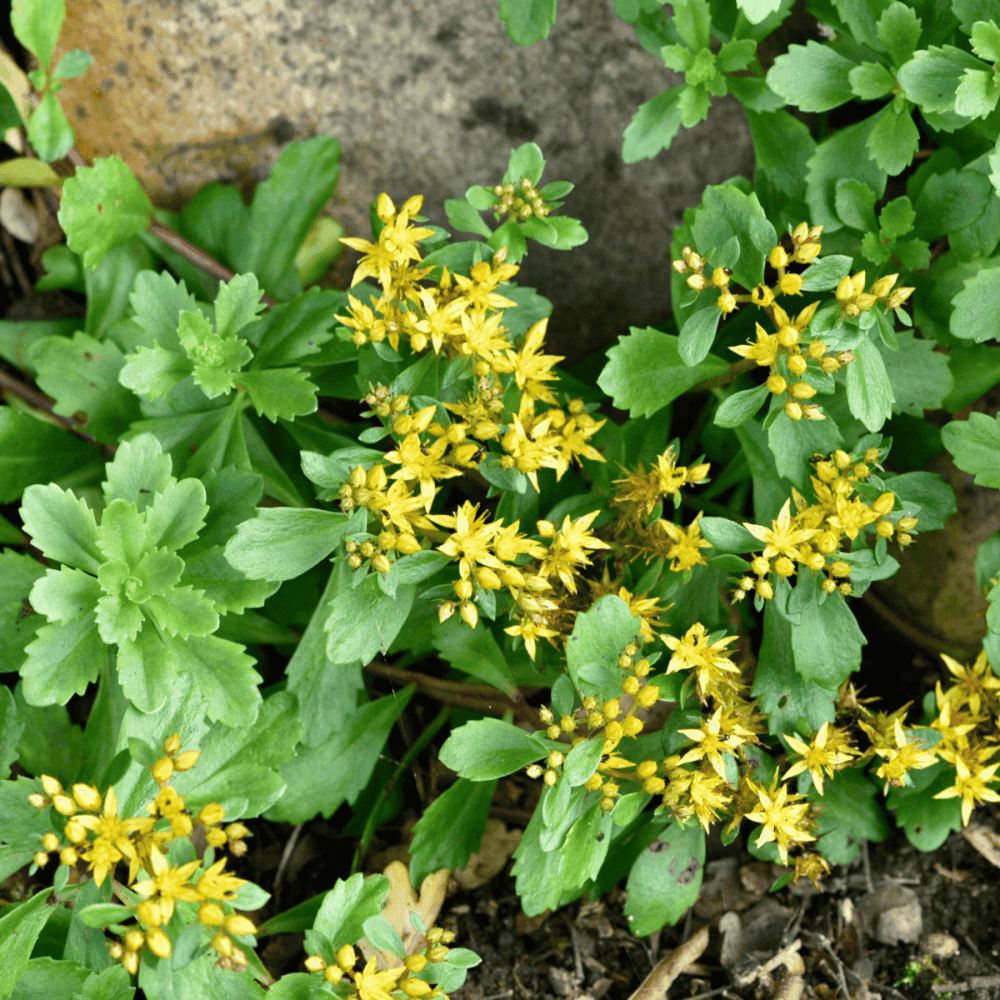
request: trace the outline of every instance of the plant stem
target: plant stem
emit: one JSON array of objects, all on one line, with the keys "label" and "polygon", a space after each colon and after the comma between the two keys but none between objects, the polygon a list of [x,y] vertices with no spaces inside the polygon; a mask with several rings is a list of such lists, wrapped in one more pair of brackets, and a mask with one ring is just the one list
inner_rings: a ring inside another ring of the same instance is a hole
[{"label": "plant stem", "polygon": [[735,380],[740,375],[757,367],[757,362],[751,358],[745,358],[731,364],[726,372],[706,379],[686,391],[690,393],[708,391],[723,387]]},{"label": "plant stem", "polygon": [[437,715],[407,752],[396,768],[369,814],[356,852],[352,863],[351,874],[358,872],[363,858],[376,828],[381,806],[391,793],[403,772],[443,726],[451,710],[450,705],[442,705]]}]

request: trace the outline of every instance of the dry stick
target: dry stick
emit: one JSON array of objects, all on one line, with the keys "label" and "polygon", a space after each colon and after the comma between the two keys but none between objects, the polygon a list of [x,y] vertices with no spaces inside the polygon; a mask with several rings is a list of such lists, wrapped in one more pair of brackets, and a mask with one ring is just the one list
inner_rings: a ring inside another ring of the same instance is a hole
[{"label": "dry stick", "polygon": [[292,830],[282,854],[275,878],[274,898],[275,906],[279,908],[283,878],[298,840],[301,834],[304,824],[300,823]]},{"label": "dry stick", "polygon": [[19,398],[33,408],[41,410],[48,414],[57,422],[76,436],[87,443],[101,447],[110,455],[114,455],[114,450],[111,446],[102,444],[88,432],[82,430],[75,419],[55,413],[53,409],[54,402],[51,398],[24,384],[0,368],[0,388]]}]

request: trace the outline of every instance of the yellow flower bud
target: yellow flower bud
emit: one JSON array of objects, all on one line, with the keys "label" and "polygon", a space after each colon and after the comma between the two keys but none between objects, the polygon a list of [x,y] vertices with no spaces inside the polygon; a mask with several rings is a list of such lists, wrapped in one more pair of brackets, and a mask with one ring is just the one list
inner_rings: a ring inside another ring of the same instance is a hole
[{"label": "yellow flower bud", "polygon": [[225,845],[227,841],[225,834],[220,828],[211,828],[206,831],[206,840],[209,845],[215,847],[221,847]]},{"label": "yellow flower bud", "polygon": [[136,916],[139,921],[148,927],[160,926],[163,921],[162,912],[159,903],[150,899],[146,899],[139,903],[136,909]]},{"label": "yellow flower bud", "polygon": [[191,750],[180,754],[174,759],[174,768],[178,771],[187,771],[194,767],[200,756],[201,750]]},{"label": "yellow flower bud", "polygon": [[688,286],[697,291],[701,291],[709,287],[709,281],[701,274],[696,273],[691,275],[685,280]]},{"label": "yellow flower bud", "polygon": [[453,589],[457,597],[463,600],[467,600],[472,596],[474,589],[472,582],[466,579],[459,579],[454,585]]},{"label": "yellow flower bud", "polygon": [[304,964],[308,972],[322,972],[327,966],[326,962],[320,955],[309,955],[304,963]]},{"label": "yellow flower bud", "polygon": [[432,986],[423,980],[410,977],[406,977],[399,986],[408,998],[418,998],[426,996],[432,991]]},{"label": "yellow flower bud", "polygon": [[256,927],[252,921],[246,917],[238,914],[229,914],[225,916],[223,923],[223,929],[229,934],[233,936],[244,936],[256,934]]},{"label": "yellow flower bud", "polygon": [[838,302],[845,303],[850,301],[853,296],[852,284],[850,276],[846,276],[840,280],[835,291],[835,296]]},{"label": "yellow flower bud", "polygon": [[197,917],[198,921],[207,927],[216,927],[221,925],[225,917],[223,909],[216,902],[206,901],[200,904]]},{"label": "yellow flower bud", "polygon": [[653,795],[658,794],[664,790],[666,784],[663,778],[659,777],[650,777],[643,782],[642,787],[645,792]]},{"label": "yellow flower bud", "polygon": [[876,532],[879,537],[888,539],[892,538],[894,532],[894,528],[891,522],[884,520],[880,520],[876,525]]},{"label": "yellow flower bud", "polygon": [[324,971],[324,980],[330,983],[338,983],[343,977],[343,970],[338,966],[328,966]]},{"label": "yellow flower bud", "polygon": [[163,784],[170,780],[174,770],[173,760],[165,757],[158,760],[150,767],[151,772],[154,779],[158,784]]},{"label": "yellow flower bud", "polygon": [[829,568],[830,573],[836,577],[845,577],[850,575],[851,569],[850,564],[842,560],[836,560]]},{"label": "yellow flower bud", "polygon": [[757,582],[755,590],[762,598],[767,599],[773,598],[773,588],[769,581],[761,579]]},{"label": "yellow flower bud", "polygon": [[603,712],[604,718],[610,721],[616,718],[621,712],[621,707],[618,699],[611,699],[606,702],[603,708]]},{"label": "yellow flower bud", "polygon": [[794,259],[797,263],[804,264],[810,263],[821,251],[822,248],[820,243],[811,242],[802,244],[797,247],[794,254]]},{"label": "yellow flower bud", "polygon": [[762,556],[757,556],[752,560],[751,567],[755,573],[759,576],[765,575],[771,571],[770,561]]},{"label": "yellow flower bud", "polygon": [[912,536],[904,532],[900,531],[897,536],[897,542],[902,549],[912,543]]},{"label": "yellow flower bud", "polygon": [[916,527],[918,520],[916,517],[909,515],[899,518],[897,525],[898,529],[904,531],[909,531]]},{"label": "yellow flower bud", "polygon": [[611,811],[615,806],[615,799],[608,797],[604,797],[601,802],[600,807],[602,811]]},{"label": "yellow flower bud", "polygon": [[621,723],[615,722],[609,722],[604,728],[605,743],[612,742],[615,746],[622,739],[623,731]]},{"label": "yellow flower bud", "polygon": [[768,378],[766,382],[767,387],[770,392],[776,394],[784,393],[787,388],[787,383],[784,377],[777,373],[773,373]]},{"label": "yellow flower bud", "polygon": [[336,958],[339,965],[346,972],[352,971],[357,961],[355,949],[349,944],[345,944],[338,950]]},{"label": "yellow flower bud", "polygon": [[392,568],[392,564],[388,558],[384,553],[378,553],[372,560],[371,564],[374,571],[383,575],[388,574]]},{"label": "yellow flower bud", "polygon": [[57,835],[51,832],[47,832],[43,837],[42,842],[43,849],[46,851],[53,851],[59,848],[59,839]]},{"label": "yellow flower bud", "polygon": [[428,960],[431,962],[442,962],[447,958],[449,950],[448,948],[441,944],[437,944],[431,947],[427,953]]},{"label": "yellow flower bud", "polygon": [[803,413],[801,405],[797,402],[793,400],[789,400],[783,407],[784,411],[789,418],[796,421],[802,419]]},{"label": "yellow flower bud", "polygon": [[729,285],[729,274],[724,267],[719,266],[714,269],[711,281],[713,285],[721,289]]},{"label": "yellow flower bud", "polygon": [[228,957],[232,955],[234,948],[233,942],[229,937],[222,933],[216,933],[213,937],[209,945],[221,955]]},{"label": "yellow flower bud", "polygon": [[213,826],[221,822],[225,817],[225,812],[223,808],[219,803],[211,802],[202,807],[198,814],[198,822],[204,826]]},{"label": "yellow flower bud", "polygon": [[796,226],[791,237],[794,245],[797,246],[808,239],[809,227],[807,222],[803,221]]},{"label": "yellow flower bud", "polygon": [[795,572],[795,565],[787,556],[780,556],[775,560],[774,569],[777,574],[782,577],[787,577],[791,575]]},{"label": "yellow flower bud", "polygon": [[183,813],[180,813],[170,819],[170,828],[175,838],[182,838],[187,836],[192,832],[193,824],[191,817]]},{"label": "yellow flower bud", "polygon": [[108,943],[108,952],[111,958],[116,961],[120,961],[125,953],[124,948],[120,942],[114,940]]},{"label": "yellow flower bud", "polygon": [[899,275],[897,274],[888,275],[878,279],[874,283],[871,290],[872,294],[878,298],[882,298],[886,297],[893,287]]},{"label": "yellow flower bud", "polygon": [[72,818],[64,827],[64,834],[72,843],[77,844],[82,843],[87,837],[87,829],[78,821]]},{"label": "yellow flower bud", "polygon": [[718,297],[717,304],[717,308],[722,312],[728,314],[734,311],[737,306],[737,301],[734,295],[728,291],[723,293]]},{"label": "yellow flower bud", "polygon": [[790,261],[789,257],[785,250],[778,244],[771,252],[768,259],[771,266],[774,270],[787,267]]},{"label": "yellow flower bud", "polygon": [[450,618],[454,614],[455,608],[455,603],[448,601],[440,603],[437,609],[439,621],[442,624]]},{"label": "yellow flower bud", "polygon": [[766,308],[774,303],[774,295],[772,290],[766,285],[759,285],[751,290],[751,299],[754,304],[762,308]]},{"label": "yellow flower bud", "polygon": [[404,965],[406,969],[413,973],[419,973],[427,966],[427,957],[420,953],[407,956],[404,961]]},{"label": "yellow flower bud", "polygon": [[912,287],[905,287],[894,290],[889,297],[887,302],[889,309],[897,309],[908,299],[915,289]]},{"label": "yellow flower bud", "polygon": [[164,740],[162,744],[162,748],[165,754],[169,756],[173,756],[177,754],[182,744],[181,738],[179,733],[175,732]]},{"label": "yellow flower bud", "polygon": [[500,580],[496,573],[491,569],[487,567],[478,567],[475,573],[476,582],[482,588],[488,590],[499,590],[502,585]]},{"label": "yellow flower bud", "polygon": [[63,792],[61,784],[54,778],[47,775],[42,775],[40,779],[47,795],[52,797]]},{"label": "yellow flower bud", "polygon": [[543,771],[542,767],[537,764],[527,766],[526,773],[529,778],[536,779],[542,775]]},{"label": "yellow flower bud", "polygon": [[172,949],[170,940],[162,929],[157,927],[151,929],[146,932],[146,943],[149,948],[158,958],[165,959],[170,958]]},{"label": "yellow flower bud", "polygon": [[803,380],[794,384],[791,388],[792,396],[798,399],[810,399],[816,394],[817,390],[811,385]]},{"label": "yellow flower bud", "polygon": [[552,770],[546,770],[544,776],[544,782],[548,787],[554,787],[558,780],[558,776],[556,772]]},{"label": "yellow flower bud", "polygon": [[82,809],[93,812],[100,810],[102,801],[101,796],[96,787],[80,783],[73,785],[72,789],[73,797]]},{"label": "yellow flower bud", "polygon": [[795,295],[800,294],[803,281],[802,275],[787,272],[779,278],[778,286],[781,293],[787,295]]},{"label": "yellow flower bud", "polygon": [[844,582],[839,584],[837,588],[840,593],[845,597],[850,596],[853,592],[853,588],[849,582]]},{"label": "yellow flower bud", "polygon": [[622,730],[624,735],[630,737],[636,736],[643,730],[643,724],[641,720],[634,716],[628,716],[621,723]]},{"label": "yellow flower bud", "polygon": [[60,863],[64,865],[71,866],[75,865],[79,859],[79,856],[75,848],[68,846],[61,849],[59,853]]},{"label": "yellow flower bud", "polygon": [[49,858],[48,854],[43,851],[37,851],[34,855],[34,862],[39,868],[43,868],[48,864]]},{"label": "yellow flower bud", "polygon": [[560,726],[554,723],[547,728],[546,733],[549,739],[556,740],[560,736],[562,731]]},{"label": "yellow flower bud", "polygon": [[634,695],[639,689],[638,679],[633,676],[625,678],[622,684],[622,692],[629,695]]},{"label": "yellow flower bud", "polygon": [[655,775],[658,769],[658,765],[656,761],[652,760],[644,760],[637,767],[635,773],[638,778],[644,780]]},{"label": "yellow flower bud", "polygon": [[29,803],[36,809],[40,809],[47,808],[50,803],[47,797],[38,793],[31,793],[28,798]]},{"label": "yellow flower bud", "polygon": [[135,952],[144,947],[145,943],[145,936],[143,932],[137,929],[133,929],[126,934],[125,941],[125,945],[128,950]]},{"label": "yellow flower bud", "polygon": [[638,704],[645,708],[650,708],[659,700],[660,694],[660,690],[657,685],[647,684],[636,696],[636,700]]},{"label": "yellow flower bud", "polygon": [[466,601],[459,606],[459,614],[463,621],[472,628],[475,628],[478,622],[478,611],[474,604]]},{"label": "yellow flower bud", "polygon": [[823,357],[819,362],[821,370],[827,374],[832,374],[839,370],[841,366],[840,362],[834,357]]},{"label": "yellow flower bud", "polygon": [[885,492],[872,505],[873,511],[881,516],[887,515],[893,510],[895,503],[895,495],[891,492]]},{"label": "yellow flower bud", "polygon": [[793,326],[787,325],[781,327],[778,331],[777,336],[779,343],[786,348],[791,348],[797,343],[799,336],[799,331]]},{"label": "yellow flower bud", "polygon": [[562,765],[564,760],[564,755],[558,751],[552,751],[547,758],[547,763],[549,767],[556,768]]},{"label": "yellow flower bud", "polygon": [[603,780],[599,773],[595,773],[584,783],[584,787],[591,791],[595,791],[601,787]]},{"label": "yellow flower bud", "polygon": [[77,806],[73,799],[64,794],[57,794],[53,796],[52,803],[55,808],[61,815],[70,816],[77,812]]},{"label": "yellow flower bud", "polygon": [[410,534],[401,534],[396,537],[395,546],[396,550],[405,555],[410,555],[421,550],[421,545],[414,535]]}]

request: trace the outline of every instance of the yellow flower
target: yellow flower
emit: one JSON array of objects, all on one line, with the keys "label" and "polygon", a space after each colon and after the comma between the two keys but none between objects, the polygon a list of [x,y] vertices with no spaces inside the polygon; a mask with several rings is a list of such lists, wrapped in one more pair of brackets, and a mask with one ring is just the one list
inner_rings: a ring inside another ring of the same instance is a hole
[{"label": "yellow flower", "polygon": [[707,565],[707,560],[698,550],[711,547],[710,543],[702,537],[698,522],[703,512],[700,512],[686,529],[662,518],[657,522],[657,526],[672,542],[666,553],[666,558],[671,560],[670,569],[674,572],[682,572],[690,569],[697,565]]},{"label": "yellow flower", "polygon": [[723,727],[723,708],[719,707],[710,719],[704,720],[699,728],[678,731],[698,744],[681,757],[680,763],[684,764],[706,759],[719,777],[725,780],[726,768],[723,753],[731,755],[732,749],[742,744],[744,739]]},{"label": "yellow flower", "polygon": [[[557,577],[571,594],[575,594],[577,589],[574,576],[580,566],[591,565],[587,550],[607,549],[611,547],[589,532],[590,525],[601,511],[594,511],[572,521],[568,514],[559,531],[555,534],[539,569],[539,574],[546,578]],[[539,522],[539,531],[544,535],[543,525],[548,522]]]},{"label": "yellow flower", "polygon": [[71,820],[91,832],[93,836],[93,847],[81,856],[90,864],[96,883],[100,885],[114,865],[124,857],[136,863],[136,851],[129,835],[142,828],[147,821],[139,818],[121,819],[118,815],[118,805],[113,787],[108,787],[102,812],[98,815],[78,814]]},{"label": "yellow flower", "polygon": [[772,521],[772,527],[768,529],[756,524],[744,523],[744,527],[757,539],[766,543],[763,552],[763,558],[770,559],[781,554],[797,561],[799,555],[799,546],[819,533],[817,529],[808,529],[800,527],[798,519],[793,520],[790,515],[790,500],[786,500],[777,519]]},{"label": "yellow flower", "polygon": [[744,358],[753,359],[760,366],[770,366],[774,363],[781,348],[776,334],[769,334],[758,322],[756,328],[757,342],[731,347],[730,350]]},{"label": "yellow flower", "polygon": [[949,656],[942,654],[942,658],[949,671],[955,679],[945,696],[957,709],[967,704],[972,716],[979,716],[984,701],[994,703],[997,697],[996,692],[1000,691],[1000,678],[993,672],[984,649],[979,655],[972,666],[963,666]]},{"label": "yellow flower", "polygon": [[429,446],[424,445],[418,433],[409,433],[396,449],[386,454],[386,460],[400,465],[402,467],[391,475],[393,479],[402,479],[407,482],[419,482],[420,494],[425,509],[429,511],[437,491],[436,481],[460,476],[462,472],[445,462],[443,456],[450,443],[443,436]]},{"label": "yellow flower", "polygon": [[1000,794],[988,787],[988,782],[995,780],[996,771],[1000,768],[1000,762],[985,766],[978,763],[976,773],[973,774],[967,761],[962,757],[957,757],[954,762],[956,770],[956,780],[954,785],[935,795],[936,800],[961,797],[962,824],[967,826],[974,806],[986,802],[1000,802]]},{"label": "yellow flower", "polygon": [[747,785],[757,798],[757,807],[746,813],[746,818],[764,826],[755,843],[759,847],[771,841],[776,842],[782,864],[788,864],[788,847],[817,839],[809,832],[810,825],[808,814],[810,804],[802,796],[788,792],[788,786],[783,784],[776,788],[778,777],[776,774],[771,786],[768,790],[748,780]]},{"label": "yellow flower", "polygon": [[699,695],[703,697],[718,690],[719,684],[727,682],[726,674],[738,674],[739,670],[729,657],[728,646],[737,640],[738,636],[726,636],[709,644],[706,627],[700,623],[696,623],[680,638],[669,635],[662,636],[663,641],[673,653],[667,667],[667,674],[684,669],[695,670]]},{"label": "yellow flower", "polygon": [[544,318],[532,326],[525,335],[520,350],[516,352],[508,349],[505,353],[519,389],[536,399],[551,404],[555,404],[556,399],[544,382],[556,379],[557,375],[551,370],[561,361],[565,359],[561,356],[547,355],[542,353],[548,318]]},{"label": "yellow flower", "polygon": [[226,859],[220,859],[211,866],[198,881],[196,888],[201,897],[218,900],[230,900],[235,897],[242,885],[247,884],[245,880],[223,871]]},{"label": "yellow flower", "polygon": [[162,923],[169,923],[177,900],[188,902],[200,902],[204,897],[202,893],[189,883],[190,876],[199,868],[200,862],[196,860],[181,866],[171,867],[160,850],[154,846],[150,849],[149,860],[154,877],[135,884],[134,889],[137,893],[154,901],[159,907]]},{"label": "yellow flower", "polygon": [[362,1000],[392,1000],[390,993],[394,990],[399,979],[405,970],[403,966],[385,970],[381,972],[376,972],[376,960],[373,956],[366,964],[362,972],[353,975],[358,997]]},{"label": "yellow flower", "polygon": [[789,779],[808,770],[820,795],[824,793],[824,769],[831,778],[840,766],[848,763],[858,752],[850,750],[837,751],[832,745],[828,745],[830,730],[829,722],[824,722],[810,743],[806,743],[793,736],[785,737],[791,748],[802,757],[785,772],[784,779]]},{"label": "yellow flower", "polygon": [[875,753],[883,758],[883,762],[877,770],[876,775],[886,781],[886,785],[901,786],[903,776],[910,770],[923,769],[936,763],[937,755],[926,748],[926,744],[920,739],[908,740],[903,731],[900,719],[896,717],[893,729],[895,747],[888,743],[873,748]]}]

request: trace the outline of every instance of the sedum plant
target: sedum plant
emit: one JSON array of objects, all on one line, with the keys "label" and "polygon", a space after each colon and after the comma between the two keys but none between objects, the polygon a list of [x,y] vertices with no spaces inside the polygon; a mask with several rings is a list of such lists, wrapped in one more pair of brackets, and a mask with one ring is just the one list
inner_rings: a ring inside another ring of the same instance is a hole
[{"label": "sedum plant", "polygon": [[[644,936],[680,919],[698,897],[709,832],[783,868],[775,887],[805,876],[817,884],[896,822],[919,849],[932,850],[1000,795],[997,768],[1000,542],[981,547],[975,571],[991,602],[981,656],[943,656],[940,683],[918,703],[877,705],[862,693],[871,669],[854,602],[895,572],[957,508],[950,487],[923,466],[945,446],[980,485],[997,488],[998,420],[964,409],[1000,380],[994,302],[997,113],[989,101],[991,25],[958,1],[938,19],[897,0],[874,15],[846,2],[821,11],[832,38],[789,47],[764,75],[755,48],[788,12],[783,2],[617,7],[686,83],[642,108],[626,136],[625,159],[654,155],[728,89],[744,101],[757,152],[756,176],[708,188],[672,234],[672,322],[624,334],[601,358],[571,367],[545,346],[550,302],[515,280],[530,241],[569,251],[587,239],[580,222],[559,213],[570,182],[541,183],[546,160],[533,142],[513,150],[505,173],[444,205],[453,234],[422,216],[421,195],[371,204],[372,235],[341,238],[359,257],[349,290],[314,287],[336,250],[318,213],[337,183],[340,146],[327,136],[289,145],[248,207],[230,187],[210,184],[179,213],[156,212],[131,172],[114,156],[80,168],[63,185],[59,215],[68,244],[47,251],[40,286],[84,293],[83,318],[0,325],[6,404],[0,408],[0,664],[18,682],[0,692],[0,875],[27,867],[31,897],[0,909],[3,995],[176,998],[215,995],[437,997],[459,987],[478,958],[402,900],[389,877],[359,871],[375,830],[395,807],[388,793],[431,743],[456,779],[420,816],[409,845],[411,885],[436,884],[479,846],[499,779],[516,774],[535,803],[512,867],[523,909],[533,915],[625,881],[631,932]],[[319,815],[340,821],[359,838],[352,870],[325,893],[257,922],[269,894],[238,874],[256,820],[302,824]],[[300,969],[275,981],[254,951],[262,936],[306,931]],[[398,764],[385,752],[392,727],[415,698],[442,705]],[[885,98],[875,115],[817,137],[784,104],[810,113]],[[509,2],[500,13],[528,37],[555,8]],[[18,8],[37,29],[51,1]]]}]

